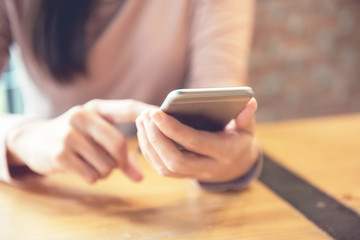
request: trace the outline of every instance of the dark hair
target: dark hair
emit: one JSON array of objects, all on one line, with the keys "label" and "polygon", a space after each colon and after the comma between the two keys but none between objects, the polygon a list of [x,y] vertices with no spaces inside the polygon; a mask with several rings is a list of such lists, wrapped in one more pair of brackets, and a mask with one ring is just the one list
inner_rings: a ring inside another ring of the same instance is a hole
[{"label": "dark hair", "polygon": [[59,83],[71,83],[75,74],[86,74],[86,58],[87,56],[85,42],[85,30],[87,20],[94,2],[94,0],[39,0],[33,2],[27,20],[28,32],[30,45],[33,49],[34,54],[37,59],[48,67],[49,71]]}]

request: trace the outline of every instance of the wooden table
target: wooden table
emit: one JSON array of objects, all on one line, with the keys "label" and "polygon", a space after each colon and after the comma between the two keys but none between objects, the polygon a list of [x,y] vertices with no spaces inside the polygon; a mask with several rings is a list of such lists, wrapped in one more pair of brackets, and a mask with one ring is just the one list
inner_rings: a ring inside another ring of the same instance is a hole
[{"label": "wooden table", "polygon": [[[148,166],[142,157],[138,155],[141,165],[146,177],[142,183],[132,183],[116,171],[107,179],[90,187],[77,178],[69,175],[58,175],[47,179],[46,183],[26,189],[19,189],[0,183],[0,239],[161,239],[331,239],[331,236],[305,217],[305,215],[271,190],[262,181],[255,181],[245,192],[217,194],[203,191],[193,181],[167,178],[158,175]],[[360,115],[343,116],[273,123],[259,125],[257,135],[266,153],[274,160],[355,211],[360,212]],[[136,153],[136,140],[132,140],[129,147]]]}]

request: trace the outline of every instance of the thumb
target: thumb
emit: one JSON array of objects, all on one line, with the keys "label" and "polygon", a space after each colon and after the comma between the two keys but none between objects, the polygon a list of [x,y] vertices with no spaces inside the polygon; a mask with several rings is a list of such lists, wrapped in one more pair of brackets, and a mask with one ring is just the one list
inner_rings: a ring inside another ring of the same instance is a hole
[{"label": "thumb", "polygon": [[138,101],[130,99],[120,100],[107,100],[95,99],[88,102],[84,105],[84,108],[96,112],[100,115],[105,119],[113,124],[127,123],[134,122],[139,115],[144,111],[150,109],[158,108],[157,106],[148,104]]},{"label": "thumb", "polygon": [[239,113],[235,119],[235,128],[238,130],[243,130],[252,133],[254,132],[255,124],[255,113],[257,109],[258,104],[255,98],[252,98],[247,104],[243,110]]}]

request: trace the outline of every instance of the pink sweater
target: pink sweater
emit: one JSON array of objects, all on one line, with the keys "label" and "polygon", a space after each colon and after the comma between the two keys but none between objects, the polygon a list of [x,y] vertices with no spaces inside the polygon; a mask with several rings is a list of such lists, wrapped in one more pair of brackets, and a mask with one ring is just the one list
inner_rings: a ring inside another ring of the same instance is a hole
[{"label": "pink sweater", "polygon": [[87,63],[89,73],[87,79],[80,77],[71,85],[62,86],[55,82],[45,68],[36,62],[23,34],[21,18],[31,1],[19,0],[0,0],[0,70],[4,69],[9,56],[9,46],[14,43],[20,51],[28,77],[17,80],[21,83],[25,106],[25,115],[14,115],[4,114],[0,115],[0,179],[7,182],[14,182],[9,174],[4,141],[7,131],[30,117],[49,118],[57,116],[75,105],[82,104],[94,98],[109,99],[118,99],[131,98],[159,105],[169,91],[177,88],[196,87],[236,86],[245,84],[248,59],[253,21],[253,0],[182,0],[178,1],[160,0],[128,0],[120,7],[120,1],[112,0],[99,0],[96,10],[90,17],[87,27],[87,41],[89,48]]}]

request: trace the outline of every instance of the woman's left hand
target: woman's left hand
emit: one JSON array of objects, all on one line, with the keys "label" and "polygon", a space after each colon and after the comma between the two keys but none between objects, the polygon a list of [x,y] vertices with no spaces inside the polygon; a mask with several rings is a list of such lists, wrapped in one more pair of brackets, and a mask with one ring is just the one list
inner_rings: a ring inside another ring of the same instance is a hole
[{"label": "woman's left hand", "polygon": [[[224,182],[233,180],[247,173],[258,158],[259,154],[259,148],[254,135],[255,119],[254,115],[257,108],[256,98],[252,98],[242,112],[226,126],[224,130],[219,132],[212,132],[197,130],[181,123],[174,118],[170,116],[158,109],[147,111],[140,115],[136,121],[139,144],[142,152],[150,164],[156,171],[165,176],[184,178],[193,178],[205,182]],[[177,143],[184,147],[186,150],[179,150]]]}]

